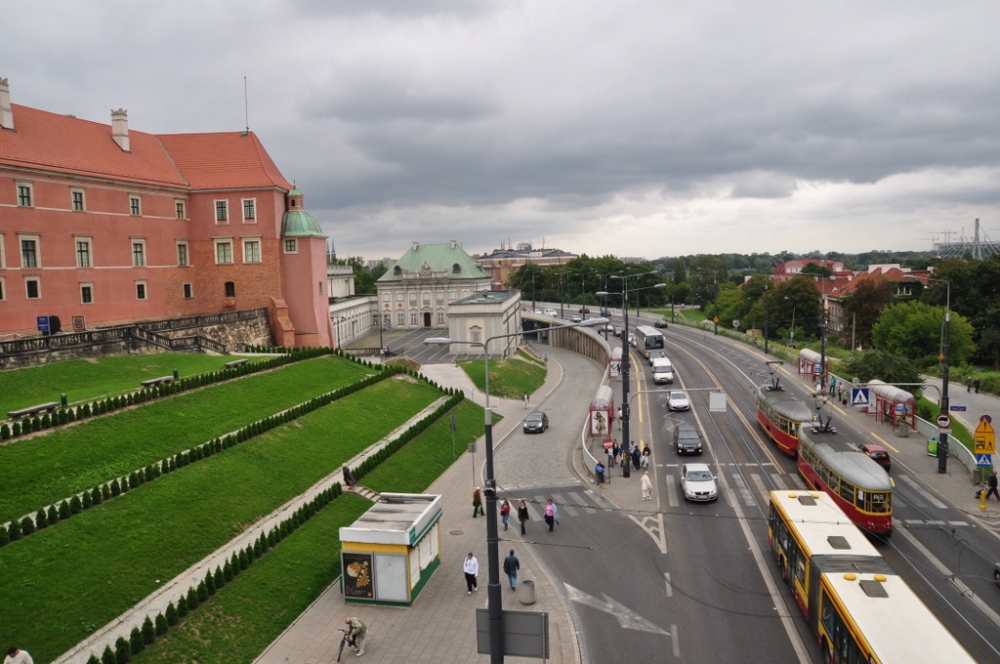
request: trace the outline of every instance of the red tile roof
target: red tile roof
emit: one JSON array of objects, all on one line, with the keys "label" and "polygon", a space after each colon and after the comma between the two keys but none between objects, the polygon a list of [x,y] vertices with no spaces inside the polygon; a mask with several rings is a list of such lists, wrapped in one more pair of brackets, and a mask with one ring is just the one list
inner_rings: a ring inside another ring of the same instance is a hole
[{"label": "red tile roof", "polygon": [[129,152],[123,152],[112,139],[112,126],[13,104],[14,130],[0,130],[0,164],[17,167],[48,170],[79,176],[118,180],[140,184],[188,189],[230,189],[272,187],[291,190],[292,186],[282,175],[253,132],[244,135],[240,132],[195,134],[155,135],[129,129]]}]

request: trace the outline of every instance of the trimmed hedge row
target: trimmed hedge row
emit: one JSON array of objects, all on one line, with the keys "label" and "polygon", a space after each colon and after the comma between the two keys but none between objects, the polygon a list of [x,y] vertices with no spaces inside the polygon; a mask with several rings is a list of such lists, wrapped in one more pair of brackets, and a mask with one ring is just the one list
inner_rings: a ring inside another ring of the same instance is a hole
[{"label": "trimmed hedge row", "polygon": [[124,664],[130,661],[132,656],[140,653],[158,638],[167,634],[170,628],[211,598],[219,590],[232,581],[242,572],[342,494],[342,486],[338,482],[323,491],[266,534],[262,533],[252,544],[237,552],[222,566],[217,566],[214,572],[209,570],[203,580],[191,587],[174,602],[170,602],[165,611],[152,619],[147,615],[141,626],[132,627],[129,640],[119,636],[113,648],[107,644],[100,658],[92,652],[87,664]]},{"label": "trimmed hedge row", "polygon": [[286,349],[285,353],[261,362],[249,363],[235,367],[208,372],[147,388],[143,388],[134,392],[76,406],[62,407],[51,413],[0,425],[0,441],[4,441],[53,427],[68,424],[91,417],[102,415],[152,400],[259,372],[269,370],[283,365],[334,353],[330,348],[305,348],[301,349]]},{"label": "trimmed hedge row", "polygon": [[400,367],[385,366],[381,372],[370,375],[359,381],[324,394],[290,408],[284,411],[249,424],[228,435],[222,436],[133,471],[126,477],[117,478],[59,502],[39,509],[34,516],[27,515],[19,520],[13,520],[7,524],[0,524],[0,547],[118,496],[147,482],[223,451],[260,435],[283,424],[293,421],[306,414],[395,375],[406,372]]}]

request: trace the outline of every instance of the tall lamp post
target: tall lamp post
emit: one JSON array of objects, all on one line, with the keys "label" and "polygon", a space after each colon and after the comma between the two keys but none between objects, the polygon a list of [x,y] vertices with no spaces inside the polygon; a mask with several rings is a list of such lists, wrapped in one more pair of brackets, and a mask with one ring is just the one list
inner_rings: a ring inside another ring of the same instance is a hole
[{"label": "tall lamp post", "polygon": [[[940,411],[946,415],[950,415],[950,404],[948,391],[949,383],[950,341],[950,281],[945,279],[925,277],[927,281],[937,282],[946,284],[946,304],[943,331],[943,346],[941,358],[942,362],[942,384],[940,402]],[[943,428],[939,434],[937,451],[938,467],[938,473],[947,473],[948,441],[948,435]],[[915,275],[910,274],[903,277],[907,279],[920,279]]]},{"label": "tall lamp post", "polygon": [[[628,278],[646,276],[657,272],[649,272],[639,274],[625,275],[611,275],[611,279],[618,279],[622,281],[622,289],[621,294],[623,306],[623,330],[621,335],[622,345],[622,401],[621,406],[622,410],[621,425],[623,450],[627,450],[630,438],[630,431],[629,427],[630,417],[629,396],[630,368],[629,347],[628,338],[629,334],[628,317],[628,295],[633,292],[649,288],[664,288],[667,284],[661,283],[650,286],[628,289]],[[626,478],[630,477],[630,464],[622,464],[622,475]],[[601,292],[596,295],[608,295],[608,292]]]},{"label": "tall lamp post", "polygon": [[[499,537],[496,504],[496,481],[494,475],[493,450],[492,411],[490,404],[489,375],[489,356],[488,347],[491,341],[533,334],[535,330],[521,331],[489,337],[484,342],[460,340],[456,340],[446,337],[432,337],[424,340],[424,344],[435,345],[466,344],[479,346],[483,349],[485,377],[485,422],[486,485],[484,490],[486,495],[486,506],[488,557],[488,601],[490,652],[490,664],[500,664],[504,663],[502,621],[502,596],[499,571]],[[593,318],[583,323],[575,323],[550,327],[549,330],[605,324],[607,319]]]}]

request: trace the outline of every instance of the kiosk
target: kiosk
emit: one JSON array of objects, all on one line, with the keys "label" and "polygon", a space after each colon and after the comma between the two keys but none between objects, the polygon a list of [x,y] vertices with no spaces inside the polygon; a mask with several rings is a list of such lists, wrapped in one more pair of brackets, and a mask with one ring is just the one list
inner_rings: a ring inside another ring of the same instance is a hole
[{"label": "kiosk", "polygon": [[440,495],[383,493],[375,504],[351,526],[340,528],[341,552],[341,589],[347,603],[368,603],[410,606],[440,563],[440,523],[443,500]]}]

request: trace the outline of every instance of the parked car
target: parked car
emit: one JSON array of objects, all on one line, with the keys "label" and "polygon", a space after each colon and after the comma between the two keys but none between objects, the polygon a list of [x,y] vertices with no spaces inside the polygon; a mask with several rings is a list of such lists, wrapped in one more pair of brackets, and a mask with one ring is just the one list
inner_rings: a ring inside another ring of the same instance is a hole
[{"label": "parked car", "polygon": [[668,325],[666,321],[661,319],[654,322],[654,328],[667,329]]},{"label": "parked car", "polygon": [[885,469],[887,473],[891,470],[891,459],[887,450],[880,445],[872,443],[867,443],[859,446],[860,450],[871,458]]},{"label": "parked car", "polygon": [[707,464],[702,463],[682,464],[680,483],[685,500],[702,502],[716,500],[718,496],[718,490],[715,477]]},{"label": "parked car", "polygon": [[685,411],[690,410],[690,402],[687,394],[683,391],[672,391],[668,393],[667,402],[668,411]]},{"label": "parked car", "polygon": [[674,428],[674,446],[678,454],[701,454],[703,451],[703,444],[701,435],[695,427],[690,425],[680,425]]},{"label": "parked car", "polygon": [[525,433],[543,433],[549,426],[549,419],[546,413],[539,411],[533,411],[523,420],[523,429]]}]

